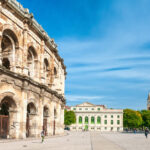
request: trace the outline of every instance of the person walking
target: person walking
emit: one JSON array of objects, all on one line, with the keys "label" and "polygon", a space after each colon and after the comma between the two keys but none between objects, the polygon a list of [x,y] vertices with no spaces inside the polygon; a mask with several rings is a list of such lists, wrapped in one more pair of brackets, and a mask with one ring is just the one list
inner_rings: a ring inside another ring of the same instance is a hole
[{"label": "person walking", "polygon": [[42,140],[41,143],[45,142],[44,141],[45,134],[44,129],[41,133]]},{"label": "person walking", "polygon": [[147,127],[145,130],[145,135],[147,139],[148,137],[148,135],[149,131]]}]

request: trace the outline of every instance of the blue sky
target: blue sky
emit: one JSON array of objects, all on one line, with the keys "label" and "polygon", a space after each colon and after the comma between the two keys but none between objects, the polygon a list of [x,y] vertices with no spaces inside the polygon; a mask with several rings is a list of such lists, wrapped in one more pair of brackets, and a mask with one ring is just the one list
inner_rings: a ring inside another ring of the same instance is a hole
[{"label": "blue sky", "polygon": [[146,109],[147,96],[150,89],[150,0],[19,0],[25,8],[28,8],[33,13],[35,18],[55,41],[58,45],[59,53],[64,59],[65,64],[67,67],[66,91],[65,93],[67,101],[67,105],[75,105],[87,101],[96,104],[104,104],[110,108],[130,108],[139,110],[142,109]]}]

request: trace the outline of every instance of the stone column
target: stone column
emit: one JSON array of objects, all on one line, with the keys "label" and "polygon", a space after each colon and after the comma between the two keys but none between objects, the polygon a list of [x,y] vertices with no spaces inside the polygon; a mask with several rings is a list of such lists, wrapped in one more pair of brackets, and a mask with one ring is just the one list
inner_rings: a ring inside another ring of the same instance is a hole
[{"label": "stone column", "polygon": [[61,133],[64,133],[64,106],[61,106]]},{"label": "stone column", "polygon": [[13,138],[18,139],[19,137],[19,123],[17,111],[11,110],[9,112],[9,138],[15,139]]},{"label": "stone column", "polygon": [[40,58],[40,70],[39,74],[41,74],[39,76],[41,80],[41,83],[45,84],[45,80],[44,71],[44,67],[43,69],[44,65],[44,45],[45,45],[44,41],[41,41],[41,45]]},{"label": "stone column", "polygon": [[43,129],[43,112],[44,106],[43,108],[44,103],[43,105],[44,99],[43,100],[44,96],[44,89],[41,89],[41,95],[39,99],[39,103],[38,114],[38,118],[37,122],[38,126],[37,132],[39,133],[37,133],[40,137],[41,132]]},{"label": "stone column", "polygon": [[27,92],[28,82],[24,82],[23,84],[22,91],[22,99],[21,103],[22,107],[21,109],[22,113],[21,120],[20,138],[21,138],[25,139],[26,137],[26,128],[27,114]]},{"label": "stone column", "polygon": [[54,88],[54,79],[55,81],[54,76],[54,55],[53,53],[51,58],[50,65],[50,73],[51,71],[50,80],[50,84],[53,91]]},{"label": "stone column", "polygon": [[[54,123],[54,105],[52,101],[50,104],[50,135],[53,135]],[[52,99],[51,98],[51,100],[52,100]]]},{"label": "stone column", "polygon": [[22,57],[23,63],[22,61],[23,74],[27,76],[28,76],[28,72],[27,61],[28,49],[27,45],[28,35],[28,25],[25,21],[24,27],[23,36],[23,53]]},{"label": "stone column", "polygon": [[2,31],[0,31],[0,66],[2,66],[2,51],[1,47],[2,37]]},{"label": "stone column", "polygon": [[16,65],[16,72],[20,74],[22,73],[22,60],[23,56],[22,55],[23,49],[20,45],[19,47],[16,47],[16,57],[15,55],[16,59],[15,57]]}]

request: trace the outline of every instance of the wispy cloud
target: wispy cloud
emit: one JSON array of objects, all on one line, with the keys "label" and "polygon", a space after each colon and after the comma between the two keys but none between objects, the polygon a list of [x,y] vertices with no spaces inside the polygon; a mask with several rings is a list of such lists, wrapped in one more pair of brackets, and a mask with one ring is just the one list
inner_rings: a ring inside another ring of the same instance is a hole
[{"label": "wispy cloud", "polygon": [[90,101],[99,100],[104,98],[104,96],[89,96],[75,95],[66,95],[66,97],[68,101],[79,102]]}]

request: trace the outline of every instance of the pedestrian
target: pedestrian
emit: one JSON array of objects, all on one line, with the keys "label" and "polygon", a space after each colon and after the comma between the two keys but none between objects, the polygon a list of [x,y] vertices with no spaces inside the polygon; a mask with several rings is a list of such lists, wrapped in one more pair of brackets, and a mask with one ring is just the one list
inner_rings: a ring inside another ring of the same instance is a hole
[{"label": "pedestrian", "polygon": [[149,131],[147,127],[145,130],[145,135],[147,139],[148,137],[148,135]]},{"label": "pedestrian", "polygon": [[42,130],[41,135],[42,140],[41,143],[45,142],[44,141],[45,134],[44,130]]}]

